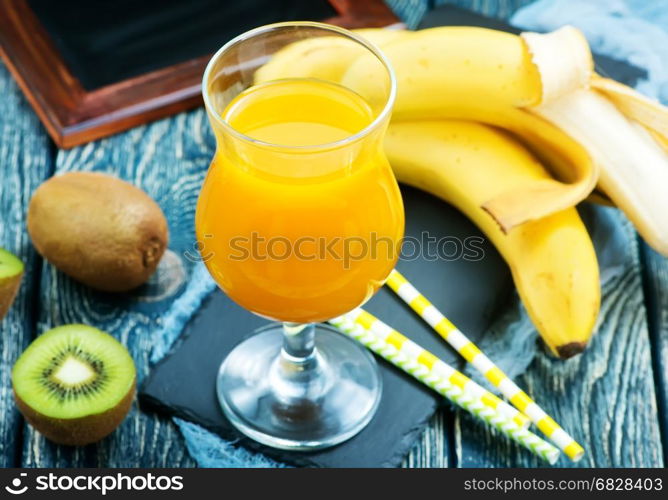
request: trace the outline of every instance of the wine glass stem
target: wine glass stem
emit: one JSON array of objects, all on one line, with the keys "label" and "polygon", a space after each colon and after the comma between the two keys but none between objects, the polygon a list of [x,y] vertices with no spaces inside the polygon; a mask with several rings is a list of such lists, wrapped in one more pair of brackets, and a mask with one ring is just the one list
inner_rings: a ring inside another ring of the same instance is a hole
[{"label": "wine glass stem", "polygon": [[296,363],[305,362],[313,358],[315,354],[315,325],[312,323],[304,323],[306,324],[285,322],[283,324],[283,351],[291,361]]},{"label": "wine glass stem", "polygon": [[294,323],[283,323],[283,346],[275,367],[274,376],[270,378],[276,400],[283,404],[285,408],[291,408],[290,411],[297,412],[303,410],[305,406],[312,409],[317,405],[320,398],[327,390],[330,373],[325,362],[317,354],[315,347],[315,325],[311,323],[304,324]]}]

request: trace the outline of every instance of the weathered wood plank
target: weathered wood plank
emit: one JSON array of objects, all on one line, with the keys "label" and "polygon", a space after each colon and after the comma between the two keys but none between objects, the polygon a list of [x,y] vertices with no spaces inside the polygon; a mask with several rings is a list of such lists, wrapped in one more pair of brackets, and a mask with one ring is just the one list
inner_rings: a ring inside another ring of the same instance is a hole
[{"label": "weathered wood plank", "polygon": [[660,416],[660,424],[662,432],[664,457],[668,457],[668,259],[658,254],[645,243],[641,242],[645,299],[648,311],[649,331],[652,346],[653,362],[657,395],[657,400]]},{"label": "weathered wood plank", "polygon": [[414,29],[418,24],[431,5],[428,0],[385,0],[385,2],[395,13],[409,28]]},{"label": "weathered wood plank", "polygon": [[50,142],[45,132],[3,64],[0,64],[0,246],[18,255],[27,266],[20,291],[12,308],[0,325],[0,411],[2,415],[0,422],[0,467],[16,466],[20,451],[22,434],[22,419],[15,408],[11,387],[11,369],[16,359],[32,338],[35,325],[34,315],[36,311],[35,297],[39,274],[39,259],[32,248],[26,231],[25,220],[28,201],[33,190],[50,175],[53,166]]},{"label": "weathered wood plank", "polygon": [[[196,199],[215,145],[202,109],[183,114],[100,141],[67,151],[59,151],[56,160],[56,174],[74,170],[99,171],[113,174],[143,188],[160,204],[169,222],[171,250],[188,271],[190,263],[181,257],[186,249],[192,249],[194,241],[194,212]],[[98,293],[74,282],[46,263],[42,269],[41,308],[38,327],[39,332],[58,325],[79,322],[95,326],[111,333],[128,347],[136,363],[140,382],[148,372],[154,332],[159,328],[161,315],[170,305],[175,295],[154,302],[156,287],[150,287],[141,292],[118,295]],[[53,445],[31,429],[27,427],[22,465],[48,467],[75,466],[133,467],[192,466],[194,462],[188,455],[180,435],[171,422],[154,414],[142,412],[135,405],[119,429],[101,443],[83,448],[67,448]],[[147,292],[152,299],[141,298]]]},{"label": "weathered wood plank", "polygon": [[448,4],[471,10],[490,17],[505,19],[510,18],[514,12],[523,6],[533,2],[536,0],[434,0],[434,5],[437,6]]},{"label": "weathered wood plank", "polygon": [[[585,353],[571,360],[565,361],[556,360],[541,351],[519,383],[536,401],[579,441],[588,452],[577,465],[562,457],[559,465],[565,467],[660,467],[664,464],[658,420],[646,310],[644,305],[638,247],[634,230],[628,221],[619,212],[611,214],[624,229],[623,270],[607,281],[604,290],[598,330]],[[458,414],[456,430],[458,465],[462,467],[534,467],[543,465],[540,461],[465,415]]]},{"label": "weathered wood plank", "polygon": [[454,412],[449,408],[447,409],[439,410],[435,415],[412,450],[403,462],[402,467],[413,468],[437,468],[454,467],[456,464],[453,459],[454,451],[453,426],[454,428]]}]

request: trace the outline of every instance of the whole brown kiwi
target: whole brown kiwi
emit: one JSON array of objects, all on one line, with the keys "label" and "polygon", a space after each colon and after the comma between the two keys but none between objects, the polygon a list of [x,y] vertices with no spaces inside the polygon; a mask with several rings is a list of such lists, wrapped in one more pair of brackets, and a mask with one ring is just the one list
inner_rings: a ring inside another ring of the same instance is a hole
[{"label": "whole brown kiwi", "polygon": [[168,231],[167,222],[161,208],[145,192],[130,184],[110,175],[88,172],[73,172],[54,177],[43,183],[35,192],[30,202],[27,220],[28,230],[37,251],[48,261],[61,271],[76,280],[98,290],[113,292],[128,291],[146,282],[156,268],[168,244]]}]

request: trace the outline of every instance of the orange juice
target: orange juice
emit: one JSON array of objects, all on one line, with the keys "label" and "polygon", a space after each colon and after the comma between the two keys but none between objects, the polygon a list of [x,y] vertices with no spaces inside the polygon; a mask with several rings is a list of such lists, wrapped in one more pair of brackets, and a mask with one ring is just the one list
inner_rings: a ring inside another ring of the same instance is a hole
[{"label": "orange juice", "polygon": [[214,123],[218,146],[199,199],[196,217],[196,229],[202,255],[211,274],[224,291],[240,305],[258,314],[275,320],[304,323],[329,319],[361,305],[381,286],[396,263],[404,224],[403,207],[398,187],[382,149],[383,126],[366,132],[375,117],[363,99],[353,92],[335,84],[309,79],[291,79],[265,83],[246,90],[229,103],[221,115],[228,126]]}]

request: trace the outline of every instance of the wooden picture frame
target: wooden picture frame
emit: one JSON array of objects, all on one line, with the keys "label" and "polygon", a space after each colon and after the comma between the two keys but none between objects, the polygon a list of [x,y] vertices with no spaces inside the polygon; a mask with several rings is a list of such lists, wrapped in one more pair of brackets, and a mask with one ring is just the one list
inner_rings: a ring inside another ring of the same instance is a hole
[{"label": "wooden picture frame", "polygon": [[[86,90],[69,69],[45,28],[25,0],[0,0],[0,53],[12,74],[58,147],[68,148],[103,137],[197,106],[201,104],[201,76],[212,53],[92,90]],[[382,0],[328,0],[339,15],[322,21],[348,28],[389,26],[400,22]]]}]

